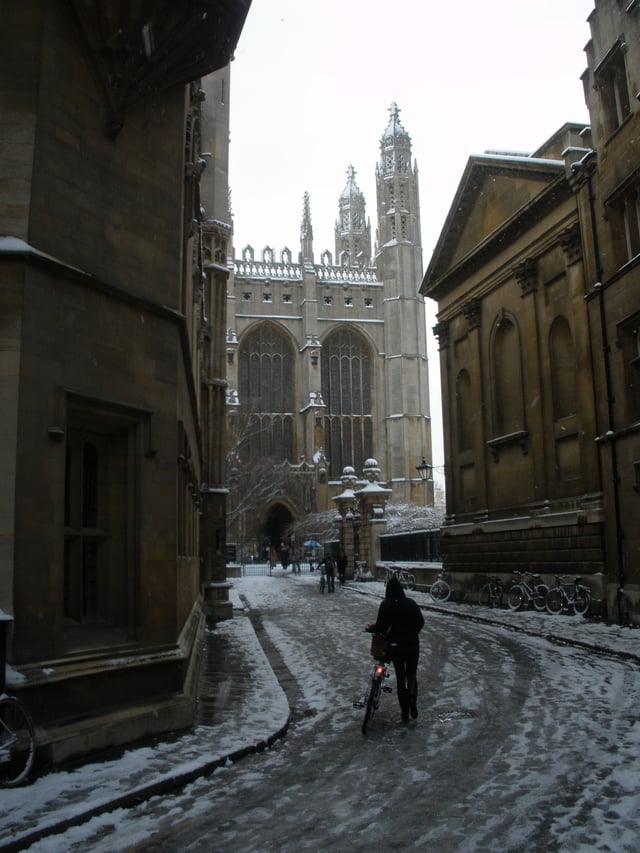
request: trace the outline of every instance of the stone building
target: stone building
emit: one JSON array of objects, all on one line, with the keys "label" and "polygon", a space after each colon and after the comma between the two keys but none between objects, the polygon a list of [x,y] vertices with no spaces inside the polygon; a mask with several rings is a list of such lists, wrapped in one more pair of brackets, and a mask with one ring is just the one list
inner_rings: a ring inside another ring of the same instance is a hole
[{"label": "stone building", "polygon": [[640,103],[640,3],[616,0],[597,0],[588,20],[592,36],[586,47],[587,68],[583,76],[585,98],[591,119],[592,141],[572,172],[579,201],[585,253],[586,289],[595,383],[597,445],[604,493],[608,610],[612,619],[640,623],[640,529],[638,523],[640,502]]},{"label": "stone building", "polygon": [[[250,2],[137,3],[29,1],[4,7],[0,54],[3,58],[0,192],[1,468],[0,610],[11,618],[7,647],[10,690],[19,694],[36,722],[40,758],[53,760],[192,722],[193,677],[203,622],[201,585],[211,598],[224,597],[224,493],[220,435],[224,416],[224,333],[229,226],[225,164],[228,131],[226,71]],[[221,212],[201,209],[200,178],[220,185],[211,194]],[[206,88],[217,106],[204,121],[201,113]]]},{"label": "stone building", "polygon": [[284,524],[308,512],[331,508],[331,496],[340,491],[343,468],[351,466],[360,474],[368,457],[377,459],[396,500],[423,502],[423,487],[415,468],[423,456],[431,460],[431,447],[424,305],[418,289],[422,276],[422,259],[417,166],[412,161],[410,137],[400,122],[398,107],[393,103],[388,124],[380,141],[380,156],[376,169],[377,222],[373,249],[371,226],[353,166],[348,168],[346,184],[338,200],[338,216],[335,226],[335,256],[326,248],[315,258],[310,198],[304,195],[299,250],[296,254],[287,247],[277,252],[270,245],[257,252],[247,244],[235,259],[229,283],[227,354],[228,399],[231,423],[253,424],[243,450],[251,458],[269,457],[276,461],[286,460],[303,473],[306,488],[276,495],[268,502],[262,522],[264,535],[276,541]]},{"label": "stone building", "polygon": [[524,155],[494,152],[470,159],[420,291],[437,300],[447,463],[447,522],[441,545],[449,568],[473,579],[475,572],[531,568],[552,581],[555,573],[583,575],[595,594],[594,610],[615,621],[640,623],[640,534],[637,523],[640,484],[640,421],[638,261],[640,257],[638,98],[640,91],[640,3],[597,0],[589,21],[592,36],[586,48],[588,66],[582,78],[592,127],[566,125],[536,153]]},{"label": "stone building", "polygon": [[441,544],[448,570],[458,573],[461,585],[478,585],[484,572],[499,573],[507,580],[514,569],[542,572],[553,582],[553,572],[590,574],[589,583],[597,585],[604,569],[603,505],[596,445],[596,423],[583,256],[577,200],[571,186],[569,162],[576,147],[584,151],[583,126],[566,124],[534,153],[495,151],[470,157],[421,287],[422,294],[438,300],[438,326],[443,402],[448,514]]}]

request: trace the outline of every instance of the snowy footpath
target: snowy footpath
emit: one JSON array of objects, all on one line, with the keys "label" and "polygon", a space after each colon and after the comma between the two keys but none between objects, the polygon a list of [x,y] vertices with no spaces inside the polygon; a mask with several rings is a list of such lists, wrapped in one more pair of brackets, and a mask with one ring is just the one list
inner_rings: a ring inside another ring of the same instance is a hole
[{"label": "snowy footpath", "polygon": [[240,616],[219,624],[215,633],[238,653],[232,658],[233,671],[228,671],[219,685],[220,693],[228,697],[223,703],[223,718],[212,727],[200,726],[176,738],[150,746],[131,748],[114,760],[92,761],[76,769],[53,771],[35,779],[31,785],[14,789],[0,789],[0,851],[19,850],[55,831],[59,832],[102,812],[127,805],[179,787],[214,770],[222,764],[263,748],[286,731],[290,714],[287,699],[276,679],[248,618]]},{"label": "snowy footpath", "polygon": [[[290,717],[290,707],[247,615],[236,615],[234,619],[219,624],[214,632],[230,653],[222,655],[226,667],[215,686],[220,703],[217,718],[212,726],[200,725],[178,737],[149,746],[131,748],[117,758],[92,761],[76,769],[52,771],[35,779],[32,784],[15,790],[0,790],[0,851],[21,850],[51,834],[79,824],[94,816],[174,790],[250,752],[260,750],[286,732]],[[416,592],[411,594],[422,607],[463,619],[492,624],[563,645],[576,645],[599,654],[613,655],[640,664],[640,630],[594,622],[579,617],[493,609],[468,604],[434,603],[427,593]],[[385,591],[382,582],[348,584],[339,594],[372,597],[372,614]],[[252,585],[261,588],[263,604],[266,600],[263,588],[267,585],[275,596],[282,579],[246,578],[236,584],[250,601]],[[237,611],[242,605],[235,591],[232,596]],[[296,583],[316,583],[304,577]]]}]

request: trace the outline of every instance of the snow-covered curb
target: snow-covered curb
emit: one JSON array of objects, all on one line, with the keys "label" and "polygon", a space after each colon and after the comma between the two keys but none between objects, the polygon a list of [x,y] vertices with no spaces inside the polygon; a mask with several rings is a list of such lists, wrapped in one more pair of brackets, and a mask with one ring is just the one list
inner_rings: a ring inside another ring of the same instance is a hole
[{"label": "snow-covered curb", "polygon": [[91,763],[70,771],[55,771],[35,780],[29,787],[1,791],[0,796],[3,828],[0,851],[19,850],[45,836],[78,824],[98,814],[181,787],[199,777],[210,773],[227,762],[266,748],[285,733],[289,722],[289,707],[286,697],[273,672],[248,618],[240,617],[219,623],[216,632],[227,637],[232,644],[241,646],[246,654],[246,663],[252,674],[245,698],[246,715],[239,721],[233,714],[212,728],[199,727],[175,740],[150,747],[133,748],[116,760]]}]

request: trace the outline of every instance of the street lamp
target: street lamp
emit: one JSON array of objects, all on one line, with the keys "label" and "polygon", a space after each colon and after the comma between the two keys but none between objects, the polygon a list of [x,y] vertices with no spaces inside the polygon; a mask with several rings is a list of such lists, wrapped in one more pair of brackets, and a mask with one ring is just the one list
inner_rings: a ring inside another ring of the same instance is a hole
[{"label": "street lamp", "polygon": [[422,481],[426,481],[430,479],[430,475],[432,468],[432,466],[426,462],[425,458],[423,456],[421,463],[415,467]]},{"label": "street lamp", "polygon": [[421,463],[416,466],[416,470],[418,471],[420,478],[425,484],[424,493],[424,503],[426,507],[427,501],[427,489],[426,482],[430,479],[430,475],[432,470],[432,466],[426,462],[425,458],[423,456]]}]

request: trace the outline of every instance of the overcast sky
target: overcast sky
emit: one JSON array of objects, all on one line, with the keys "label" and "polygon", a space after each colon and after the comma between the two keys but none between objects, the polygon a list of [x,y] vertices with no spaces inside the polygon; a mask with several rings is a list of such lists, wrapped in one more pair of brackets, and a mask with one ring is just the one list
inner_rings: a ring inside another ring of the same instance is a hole
[{"label": "overcast sky", "polygon": [[[335,255],[333,230],[348,165],[354,165],[357,183],[364,194],[374,233],[376,224],[375,167],[379,157],[379,140],[388,122],[390,103],[398,103],[401,121],[411,138],[413,156],[419,167],[423,260],[426,269],[469,155],[492,149],[532,152],[567,121],[589,123],[580,77],[586,66],[584,48],[590,36],[587,20],[595,0],[457,0],[451,3],[432,3],[426,0],[253,0],[231,68],[231,121],[230,176],[236,255],[248,243],[258,252],[267,244],[278,252],[287,245],[297,259],[303,192],[309,191],[316,263],[325,247]],[[430,327],[435,323],[435,304],[428,299],[427,316],[435,465],[443,462],[440,433],[438,352]]]}]

